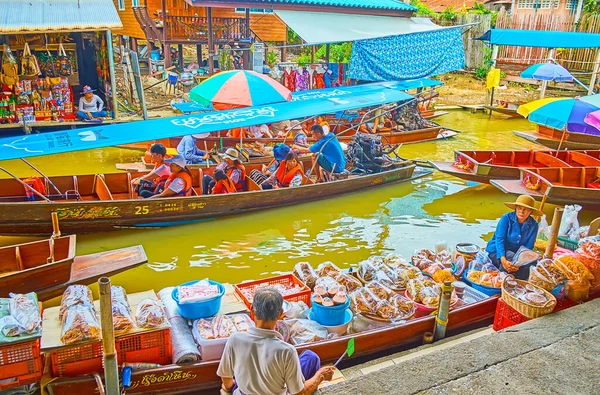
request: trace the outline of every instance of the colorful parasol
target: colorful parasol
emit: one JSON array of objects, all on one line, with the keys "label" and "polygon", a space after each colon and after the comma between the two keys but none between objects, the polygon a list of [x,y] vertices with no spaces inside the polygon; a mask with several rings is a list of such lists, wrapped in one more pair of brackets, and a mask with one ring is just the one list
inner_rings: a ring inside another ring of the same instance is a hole
[{"label": "colorful parasol", "polygon": [[240,70],[233,70],[219,73],[209,78],[190,91],[190,98],[194,101],[203,105],[207,106],[211,104],[217,110],[240,107],[264,105],[288,101],[291,101],[292,95],[291,91],[276,81],[267,76],[252,71]]},{"label": "colorful parasol", "polygon": [[596,111],[600,110],[600,106],[589,103],[587,100],[596,100],[587,96],[580,98],[547,98],[535,101],[522,105],[518,108],[517,112],[533,122],[560,130],[564,128],[568,131],[573,132],[599,135],[600,131],[584,121],[587,115]]},{"label": "colorful parasol", "polygon": [[540,64],[536,64],[529,67],[521,73],[520,77],[527,78],[531,78],[539,80],[548,81],[566,82],[570,82],[574,80],[573,76],[568,70],[561,66],[557,64],[553,63],[542,63]]}]

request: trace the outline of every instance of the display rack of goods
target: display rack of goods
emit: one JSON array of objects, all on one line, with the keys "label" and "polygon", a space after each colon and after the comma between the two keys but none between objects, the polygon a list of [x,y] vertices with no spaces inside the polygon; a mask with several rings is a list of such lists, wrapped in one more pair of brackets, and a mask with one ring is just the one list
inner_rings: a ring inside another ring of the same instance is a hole
[{"label": "display rack of goods", "polygon": [[259,289],[271,288],[275,289],[281,293],[284,299],[290,302],[296,302],[301,300],[310,306],[311,289],[293,274],[287,274],[264,279],[241,283],[234,286],[235,291],[239,294],[247,308],[251,310],[252,302],[255,294]]}]

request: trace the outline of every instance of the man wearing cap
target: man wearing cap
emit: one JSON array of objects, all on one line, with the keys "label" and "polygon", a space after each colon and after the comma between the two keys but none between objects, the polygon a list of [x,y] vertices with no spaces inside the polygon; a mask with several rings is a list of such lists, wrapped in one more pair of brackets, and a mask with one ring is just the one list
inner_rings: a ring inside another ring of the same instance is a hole
[{"label": "man wearing cap", "polygon": [[171,174],[165,183],[164,190],[159,193],[149,197],[150,198],[162,198],[169,197],[188,196],[192,195],[193,189],[193,184],[192,175],[186,165],[185,159],[181,155],[176,155],[171,158],[165,159],[165,163],[169,164]]},{"label": "man wearing cap", "polygon": [[208,154],[202,150],[197,147],[197,135],[185,135],[182,139],[178,145],[177,150],[178,154],[182,156],[185,160],[187,164],[197,164],[204,163],[208,158]]},{"label": "man wearing cap", "polygon": [[80,97],[78,110],[77,115],[78,118],[84,120],[101,120],[101,118],[107,116],[107,112],[103,110],[104,106],[104,103],[101,98],[93,93],[95,91],[86,85],[81,92],[83,96]]},{"label": "man wearing cap", "polygon": [[252,307],[256,327],[250,327],[247,332],[241,332],[235,333],[228,338],[217,372],[222,380],[221,392],[237,395],[253,394],[270,395],[282,395],[286,394],[307,395],[314,393],[322,381],[328,381],[332,379],[334,371],[332,366],[321,367],[320,359],[315,353],[309,350],[304,351],[298,356],[295,347],[284,341],[282,335],[274,328],[283,312],[283,296],[273,288],[268,288],[257,291],[254,297]]},{"label": "man wearing cap", "polygon": [[530,195],[522,195],[517,198],[515,202],[505,202],[506,206],[514,210],[505,214],[500,218],[495,232],[491,240],[487,244],[486,249],[493,264],[500,269],[514,275],[519,279],[527,280],[529,273],[529,266],[536,263],[535,261],[525,265],[518,266],[513,263],[513,259],[519,248],[523,246],[533,250],[538,231],[538,222],[530,216],[532,214],[540,216],[542,212],[535,208],[535,200]]},{"label": "man wearing cap", "polygon": [[295,144],[291,147],[297,150],[301,153],[312,153],[317,155],[317,161],[315,164],[318,176],[317,181],[321,183],[325,179],[322,170],[331,173],[340,173],[344,172],[346,164],[345,156],[342,148],[337,138],[334,133],[329,133],[326,137],[325,135],[322,126],[318,124],[315,124],[311,127],[312,135],[318,142],[307,148]]},{"label": "man wearing cap", "polygon": [[[233,148],[228,148],[225,153],[217,154],[225,161],[217,166],[216,170],[222,170],[231,180],[235,184],[237,193],[245,190],[246,169],[240,162],[238,156],[238,151]],[[215,184],[215,180],[210,175],[205,175],[202,181],[203,183],[203,194],[209,194]]]}]

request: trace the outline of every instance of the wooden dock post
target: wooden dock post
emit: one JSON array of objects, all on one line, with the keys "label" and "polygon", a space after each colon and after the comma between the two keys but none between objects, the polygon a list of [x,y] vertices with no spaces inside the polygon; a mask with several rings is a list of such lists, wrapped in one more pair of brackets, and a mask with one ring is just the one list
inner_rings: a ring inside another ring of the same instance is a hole
[{"label": "wooden dock post", "polygon": [[103,354],[105,381],[105,391],[107,395],[119,395],[119,381],[117,355],[116,353],[112,315],[111,288],[111,280],[107,277],[103,277],[98,280],[100,296],[100,308],[103,350]]}]

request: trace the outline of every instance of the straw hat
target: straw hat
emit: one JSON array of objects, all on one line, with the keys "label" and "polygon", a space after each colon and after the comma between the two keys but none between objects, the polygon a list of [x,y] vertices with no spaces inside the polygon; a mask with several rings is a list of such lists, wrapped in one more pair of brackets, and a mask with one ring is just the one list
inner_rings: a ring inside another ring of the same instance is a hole
[{"label": "straw hat", "polygon": [[518,206],[520,206],[532,210],[532,215],[542,216],[543,212],[535,208],[535,202],[534,198],[528,195],[520,195],[515,202],[505,202],[504,204],[508,207],[514,210]]},{"label": "straw hat", "polygon": [[233,148],[228,148],[225,153],[219,153],[218,156],[222,158],[228,158],[232,160],[236,160],[240,159],[238,157],[239,154],[237,150]]}]

